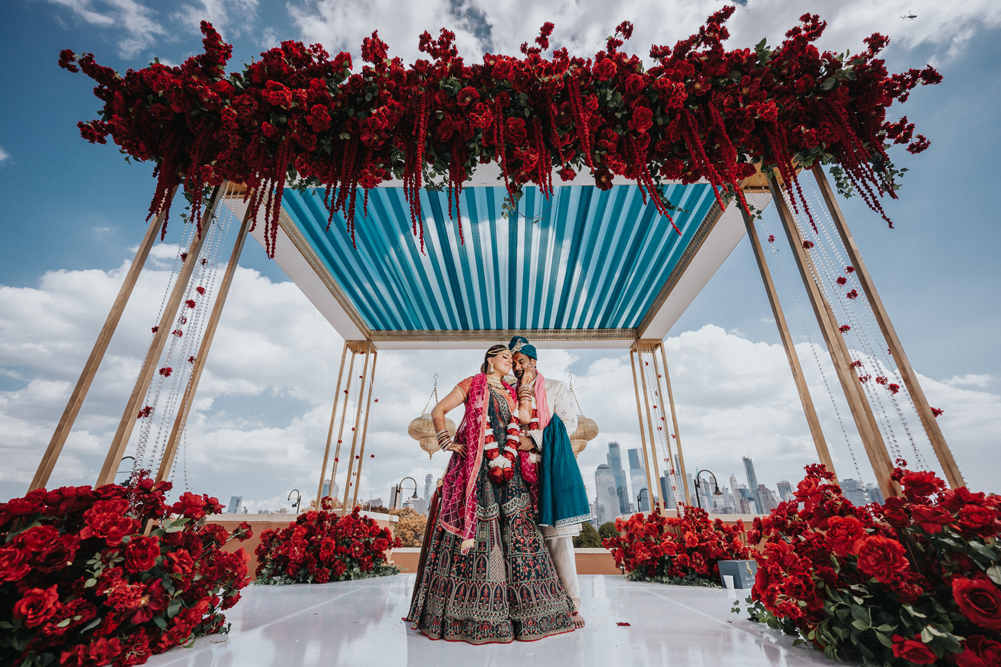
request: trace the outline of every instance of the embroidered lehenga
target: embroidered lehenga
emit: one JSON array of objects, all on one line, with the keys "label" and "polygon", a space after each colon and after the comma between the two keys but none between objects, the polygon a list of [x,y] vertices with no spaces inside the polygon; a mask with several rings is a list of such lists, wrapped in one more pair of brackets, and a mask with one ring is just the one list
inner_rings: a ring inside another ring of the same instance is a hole
[{"label": "embroidered lehenga", "polygon": [[532,484],[535,480],[535,464],[525,452],[517,452],[517,424],[513,391],[506,385],[501,388],[491,387],[482,373],[459,383],[466,396],[466,413],[454,440],[468,448],[464,457],[453,456],[443,478],[434,525],[429,522],[422,563],[408,616],[411,626],[431,638],[477,644],[535,640],[573,630],[573,604],[561,584],[535,519]]}]

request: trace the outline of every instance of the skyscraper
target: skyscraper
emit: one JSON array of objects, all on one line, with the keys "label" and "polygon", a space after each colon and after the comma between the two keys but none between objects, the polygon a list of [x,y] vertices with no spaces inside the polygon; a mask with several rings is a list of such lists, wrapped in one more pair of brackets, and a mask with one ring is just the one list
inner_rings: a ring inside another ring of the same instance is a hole
[{"label": "skyscraper", "polygon": [[[628,450],[630,482],[632,488],[632,492],[631,496],[637,498],[637,511],[642,512],[649,511],[651,506],[650,490],[647,487],[645,467],[641,458],[640,450],[635,448]],[[641,493],[642,489],[647,489],[647,493]]]},{"label": "skyscraper", "polygon": [[616,493],[619,499],[619,509],[618,514],[626,514],[630,512],[632,506],[630,500],[626,483],[626,474],[622,467],[620,444],[611,441],[608,445],[609,451],[607,455],[607,459],[608,465],[614,477]]},{"label": "skyscraper", "polygon": [[870,483],[866,485],[866,491],[871,501],[877,503],[881,505],[885,504],[885,500],[879,487]]},{"label": "skyscraper", "polygon": [[844,497],[857,507],[862,507],[870,502],[863,486],[857,481],[850,478],[841,480],[840,484]]},{"label": "skyscraper", "polygon": [[781,502],[794,498],[792,483],[786,481],[780,481],[777,483],[778,499]]},{"label": "skyscraper", "polygon": [[433,493],[434,483],[434,479],[432,474],[427,474],[425,478],[424,498],[426,505],[430,505],[431,500]]},{"label": "skyscraper", "polygon": [[602,464],[597,467],[595,474],[595,480],[597,492],[595,506],[595,512],[599,526],[609,521],[613,521],[619,513],[619,496],[617,492],[615,476],[609,464]]},{"label": "skyscraper", "polygon": [[660,482],[662,497],[664,500],[666,509],[677,509],[677,503],[671,486],[669,473],[666,472],[661,475]]},{"label": "skyscraper", "polygon": [[239,513],[242,503],[242,496],[232,496],[227,511],[229,513]]},{"label": "skyscraper", "polygon": [[742,457],[743,462],[747,478],[748,488],[752,493],[752,498],[755,504],[754,513],[764,513],[763,508],[763,502],[757,498],[758,483],[755,472],[752,459],[746,457]]}]

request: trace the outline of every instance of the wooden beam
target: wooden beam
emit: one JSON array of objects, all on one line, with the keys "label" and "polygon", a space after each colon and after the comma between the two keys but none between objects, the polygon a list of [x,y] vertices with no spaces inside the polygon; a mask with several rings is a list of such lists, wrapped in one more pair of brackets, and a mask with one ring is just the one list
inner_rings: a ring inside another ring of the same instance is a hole
[{"label": "wooden beam", "polygon": [[145,359],[138,379],[133,389],[95,486],[101,486],[112,482],[119,462],[126,448],[137,419],[140,403],[144,398],[154,374],[167,339],[170,333],[205,239],[208,235],[208,228],[218,206],[225,183],[214,189],[209,204],[206,208],[202,217],[202,234],[195,234],[188,249],[187,260],[183,263],[170,297],[167,302]]},{"label": "wooden beam", "polygon": [[965,486],[965,482],[919,382],[887,313],[844,217],[832,188],[821,167],[817,166],[812,170],[829,211],[860,283],[871,306],[878,324],[884,336],[891,354],[897,366],[904,384],[910,394],[922,423],[950,486],[954,488]]},{"label": "wooden beam", "polygon": [[805,287],[854,420],[858,429],[876,479],[885,498],[898,495],[889,477],[891,471],[885,468],[884,462],[888,456],[884,456],[885,446],[878,428],[874,428],[866,413],[867,398],[862,394],[858,377],[852,369],[850,357],[844,355],[839,344],[840,335],[835,321],[828,315],[829,311],[826,301],[811,273],[811,264],[803,245],[803,239],[775,181],[769,180],[772,195]]},{"label": "wooden beam", "polygon": [[[46,486],[56,463],[107,349],[150,252],[163,225],[166,215],[166,209],[160,211],[149,225],[126,275],[125,279],[113,304],[104,325],[82,370],[81,374],[29,487],[30,491]],[[176,186],[167,199],[170,201],[176,192]]]},{"label": "wooden beam", "polygon": [[[641,445],[644,455],[645,461],[648,457],[642,405],[640,397],[639,388],[640,384],[637,375],[636,365],[637,357],[640,363],[642,363],[642,357],[638,353],[638,341],[635,341],[630,349],[630,358],[632,371],[633,375],[635,395],[641,440]],[[649,477],[649,472],[647,472],[648,490],[652,497],[651,483]]]},{"label": "wooden beam", "polygon": [[170,435],[167,442],[156,477],[157,482],[167,479],[173,464],[179,442],[199,384],[201,375],[208,358],[211,347],[247,237],[253,203],[251,202],[244,216],[211,313],[201,340],[190,378],[179,406]]},{"label": "wooden beam", "polygon": [[679,471],[682,478],[682,487],[684,491],[684,503],[688,504],[690,496],[684,457],[673,395],[673,391],[671,385],[665,351],[662,342],[660,347],[663,360],[664,372],[664,377],[667,390],[669,405],[672,417],[672,423],[674,430],[678,455],[680,471]]},{"label": "wooden beam", "polygon": [[[650,398],[644,368],[643,352],[644,348],[643,342],[638,340],[636,344],[637,356],[639,362],[638,366],[643,392],[646,420],[650,435],[650,447],[654,460],[657,454],[656,449],[656,442],[650,408]],[[654,487],[651,477],[650,463],[651,459],[644,440],[643,446],[645,475],[648,483],[648,492],[651,502],[651,508],[658,504],[657,498],[661,495],[659,487]],[[658,493],[654,494],[655,488]]]},{"label": "wooden beam", "polygon": [[[344,403],[342,404],[341,421],[341,426],[338,433],[338,438],[335,447],[335,455],[331,470],[329,496],[333,502],[334,497],[333,492],[336,479],[337,470],[339,466],[339,458],[343,436],[343,432],[353,379],[353,368],[356,357],[356,353],[350,341],[346,341],[345,344],[351,355],[346,385],[343,391],[344,395]],[[319,499],[317,505],[319,510],[320,506]]]},{"label": "wooden beam", "polygon": [[819,419],[802,370],[795,348],[767,263],[761,243],[752,220],[745,211],[742,211],[745,226],[773,314],[799,396],[818,455],[819,461],[825,465],[830,472],[835,473],[835,468],[820,425]]},{"label": "wooden beam", "polygon": [[360,418],[366,383],[368,376],[369,361],[371,356],[371,342],[367,340],[364,354],[365,358],[362,374],[360,377],[361,381],[353,430],[352,443],[348,465],[342,510],[342,517],[348,512],[347,504],[352,484],[351,476],[354,470],[354,458],[356,454],[359,432]]},{"label": "wooden beam", "polygon": [[[370,413],[376,366],[378,357],[378,352],[373,344],[371,353],[372,355],[372,365],[370,373],[369,389],[366,403],[364,424],[362,428],[358,467],[356,472],[356,476],[360,481],[362,466],[364,459],[368,425]],[[353,497],[353,506],[358,506],[358,494],[359,484],[356,482]]]},{"label": "wooden beam", "polygon": [[348,349],[346,340],[345,342],[342,351],[336,388],[326,443],[316,499],[317,510],[319,511],[320,507],[320,501],[322,497],[322,488],[325,478],[336,415],[340,394],[346,356]]},{"label": "wooden beam", "polygon": [[[663,496],[663,490],[660,484],[660,475],[658,458],[658,454],[656,450],[656,442],[652,440],[651,450],[653,454],[651,458],[653,463],[653,481],[656,485],[658,491],[659,505],[661,515],[667,510],[666,501]],[[655,377],[660,375],[658,368],[658,364],[656,352],[658,347],[662,347],[662,341],[657,340],[650,349],[654,365]],[[661,395],[655,397],[660,405],[663,405],[663,395]],[[660,388],[659,376],[656,380],[658,394]],[[651,432],[653,432],[653,424],[651,421]],[[663,428],[663,426],[658,427]]]}]

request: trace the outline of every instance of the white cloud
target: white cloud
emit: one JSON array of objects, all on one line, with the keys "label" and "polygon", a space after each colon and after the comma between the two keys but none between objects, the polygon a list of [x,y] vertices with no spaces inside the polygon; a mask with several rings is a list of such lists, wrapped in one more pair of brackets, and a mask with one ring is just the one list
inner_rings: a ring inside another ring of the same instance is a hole
[{"label": "white cloud", "polygon": [[955,376],[942,382],[955,387],[964,386],[973,386],[981,388],[986,387],[992,379],[989,374],[967,374],[963,376]]},{"label": "white cloud", "polygon": [[133,58],[153,43],[157,36],[167,35],[166,29],[155,20],[153,10],[135,0],[49,0],[49,2],[69,9],[73,14],[86,23],[104,28],[122,29],[127,34],[118,41],[120,55],[124,58]]},{"label": "white cloud", "polygon": [[[436,36],[442,26],[456,33],[460,53],[469,61],[479,61],[483,51],[514,54],[522,42],[531,42],[545,21],[554,21],[553,47],[567,46],[574,55],[590,56],[603,47],[604,41],[621,21],[630,20],[636,28],[627,48],[645,57],[651,43],[670,45],[696,31],[708,16],[723,5],[717,0],[624,0],[613,4],[599,0],[563,0],[545,3],[526,0],[499,2],[488,0],[428,0],[417,3],[397,3],[386,0],[366,2],[338,0],[294,0],[287,5],[294,25],[305,42],[320,42],[334,50],[349,50],[357,55],[362,39],[377,29],[392,51],[409,62],[418,57],[417,36],[426,29]],[[1001,5],[991,0],[974,0],[962,3],[917,3],[913,8],[916,20],[902,20],[902,5],[855,0],[822,4],[809,8],[793,0],[751,0],[730,19],[731,47],[751,46],[765,36],[773,46],[782,40],[784,34],[807,9],[817,12],[829,24],[819,48],[862,50],[862,39],[876,31],[886,34],[902,48],[930,45],[941,58],[954,58],[977,31],[1001,26]]]},{"label": "white cloud", "polygon": [[4,164],[10,157],[9,153],[0,146],[0,165]]},{"label": "white cloud", "polygon": [[200,33],[200,22],[204,20],[209,22],[224,38],[230,40],[243,34],[255,21],[258,4],[258,0],[198,0],[192,4],[183,4],[178,11],[172,14],[172,18],[184,24],[194,33]]}]

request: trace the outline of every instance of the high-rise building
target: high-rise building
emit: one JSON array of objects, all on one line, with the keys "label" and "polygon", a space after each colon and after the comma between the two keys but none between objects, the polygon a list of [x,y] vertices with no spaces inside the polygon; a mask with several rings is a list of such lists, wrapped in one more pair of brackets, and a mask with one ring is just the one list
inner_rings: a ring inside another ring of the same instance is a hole
[{"label": "high-rise building", "polygon": [[232,514],[239,513],[241,508],[243,497],[241,496],[232,496],[228,507],[227,512]]},{"label": "high-rise building", "polygon": [[661,475],[660,482],[661,492],[667,509],[677,509],[677,502],[675,498],[674,492],[671,487],[670,478],[669,473],[666,472]]},{"label": "high-rise building", "polygon": [[409,508],[420,514],[427,514],[427,502],[422,498],[418,498],[414,499],[412,498],[403,503],[403,508]]},{"label": "high-rise building", "polygon": [[754,497],[750,490],[745,485],[737,485],[735,489],[737,500],[737,504],[741,509],[741,514],[757,514],[758,512]]},{"label": "high-rise building", "polygon": [[752,499],[755,503],[755,513],[764,513],[762,501],[757,498],[756,491],[759,487],[754,468],[752,459],[746,457],[742,457],[748,484],[748,489],[752,490]]},{"label": "high-rise building", "polygon": [[626,474],[622,467],[621,452],[620,445],[616,442],[610,442],[608,445],[609,451],[607,455],[607,462],[615,480],[615,487],[616,493],[619,499],[619,509],[618,514],[626,514],[631,512],[632,505],[630,499],[626,482]]},{"label": "high-rise building", "polygon": [[879,487],[871,483],[866,485],[866,491],[871,501],[880,505],[885,504],[885,500]]},{"label": "high-rise building", "polygon": [[[637,512],[643,512],[650,511],[651,504],[650,491],[647,486],[645,467],[641,458],[641,454],[640,450],[634,448],[627,451],[629,462],[629,468],[630,482],[632,489],[632,497],[637,498]],[[642,489],[647,489],[647,493],[642,493]]]},{"label": "high-rise building", "polygon": [[778,498],[780,502],[791,500],[795,498],[792,485],[789,481],[779,481],[777,484]]},{"label": "high-rise building", "polygon": [[331,493],[330,486],[330,480],[325,480],[323,484],[321,497],[326,497],[330,496],[337,499],[339,488],[336,482],[333,487],[333,491]]},{"label": "high-rise building", "polygon": [[758,500],[758,506],[761,514],[767,514],[779,506],[773,494],[764,484],[759,484],[756,495],[756,500]]},{"label": "high-rise building", "polygon": [[869,498],[866,493],[864,487],[857,481],[848,477],[847,479],[842,479],[840,484],[844,497],[857,507],[862,507],[870,502]]},{"label": "high-rise building", "polygon": [[434,486],[434,478],[432,474],[427,474],[425,478],[424,497],[425,502],[430,506],[431,499],[433,494]]},{"label": "high-rise building", "polygon": [[609,521],[613,521],[617,515],[621,514],[619,505],[620,501],[617,491],[615,476],[609,464],[602,464],[597,467],[595,474],[596,491],[595,512],[599,526]]}]

